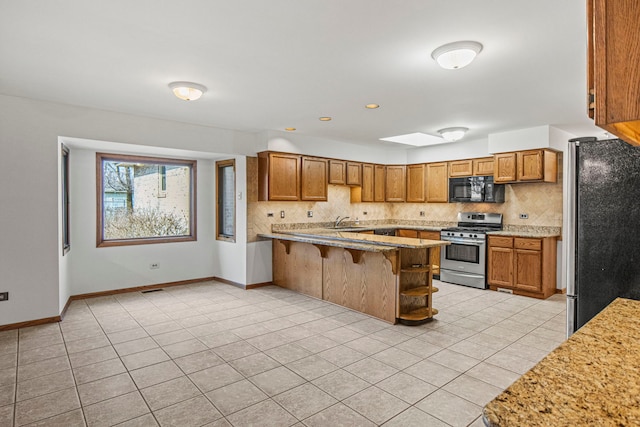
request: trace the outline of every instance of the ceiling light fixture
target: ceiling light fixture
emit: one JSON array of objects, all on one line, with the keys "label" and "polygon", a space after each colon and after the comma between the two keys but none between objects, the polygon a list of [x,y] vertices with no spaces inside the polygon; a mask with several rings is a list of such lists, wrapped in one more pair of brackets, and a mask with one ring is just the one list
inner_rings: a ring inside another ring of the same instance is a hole
[{"label": "ceiling light fixture", "polygon": [[459,41],[457,42],[449,43],[439,47],[432,52],[431,56],[442,68],[449,69],[457,69],[462,68],[470,64],[483,47],[480,43],[473,41]]},{"label": "ceiling light fixture", "polygon": [[465,127],[450,127],[452,128],[447,128],[439,130],[438,132],[446,142],[454,142],[460,140],[465,134],[469,129]]},{"label": "ceiling light fixture", "polygon": [[179,82],[173,82],[169,84],[169,86],[177,98],[187,101],[196,100],[200,98],[208,89],[204,86],[196,83],[190,82],[181,81]]},{"label": "ceiling light fixture", "polygon": [[294,127],[288,127],[283,130],[291,132],[296,130],[296,128]]},{"label": "ceiling light fixture", "polygon": [[333,119],[330,117],[324,116],[326,117],[320,117],[319,120],[322,121],[330,121]]},{"label": "ceiling light fixture", "polygon": [[380,105],[378,104],[373,103],[365,105],[365,108],[370,109],[376,109],[380,107]]}]

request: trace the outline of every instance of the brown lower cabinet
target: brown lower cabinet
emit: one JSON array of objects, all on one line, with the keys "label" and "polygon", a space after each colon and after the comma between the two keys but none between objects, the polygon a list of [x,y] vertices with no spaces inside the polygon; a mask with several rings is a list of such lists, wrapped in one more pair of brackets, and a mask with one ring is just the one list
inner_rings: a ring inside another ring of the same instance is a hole
[{"label": "brown lower cabinet", "polygon": [[[396,236],[401,237],[417,238],[431,240],[441,240],[439,231],[423,231],[407,229],[398,229],[396,232]],[[440,272],[440,262],[441,248],[437,247],[431,249],[430,256],[430,262],[433,274],[439,276]]]},{"label": "brown lower cabinet", "polygon": [[530,238],[506,236],[490,236],[488,237],[487,264],[487,279],[490,289],[495,290],[499,288],[511,290],[515,294],[541,298],[547,298],[556,292],[556,237],[536,238]]}]

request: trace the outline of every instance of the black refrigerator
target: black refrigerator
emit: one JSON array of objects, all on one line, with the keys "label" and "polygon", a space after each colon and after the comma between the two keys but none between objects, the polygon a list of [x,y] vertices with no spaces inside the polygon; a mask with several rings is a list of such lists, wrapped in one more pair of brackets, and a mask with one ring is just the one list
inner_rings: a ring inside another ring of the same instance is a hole
[{"label": "black refrigerator", "polygon": [[567,252],[567,300],[568,336],[586,323],[617,297],[640,300],[640,147],[634,147],[619,139],[599,140],[592,138],[577,138],[569,141],[567,178],[568,182],[568,201],[567,208],[569,228],[566,238]]}]

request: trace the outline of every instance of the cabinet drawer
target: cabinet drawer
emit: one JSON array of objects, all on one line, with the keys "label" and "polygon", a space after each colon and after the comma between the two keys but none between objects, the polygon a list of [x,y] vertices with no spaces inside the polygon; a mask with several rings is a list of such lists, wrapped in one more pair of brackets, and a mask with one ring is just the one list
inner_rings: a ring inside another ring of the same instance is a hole
[{"label": "cabinet drawer", "polygon": [[538,250],[542,250],[542,243],[540,239],[528,238],[514,238],[514,245],[516,249]]},{"label": "cabinet drawer", "polygon": [[513,246],[513,240],[515,240],[511,237],[495,236],[489,236],[489,246],[499,247],[512,248]]},{"label": "cabinet drawer", "polygon": [[402,237],[417,238],[418,236],[418,231],[416,230],[403,229],[399,229],[395,232],[397,237]]}]

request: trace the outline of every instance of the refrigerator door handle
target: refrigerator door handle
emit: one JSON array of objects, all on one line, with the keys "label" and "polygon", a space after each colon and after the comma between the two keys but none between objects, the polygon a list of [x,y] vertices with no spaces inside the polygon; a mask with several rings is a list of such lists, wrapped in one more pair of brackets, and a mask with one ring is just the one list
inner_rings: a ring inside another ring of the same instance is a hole
[{"label": "refrigerator door handle", "polygon": [[564,244],[565,245],[566,262],[565,277],[568,296],[576,295],[576,264],[576,245],[577,209],[577,148],[580,142],[579,138],[574,140],[569,141],[567,156],[568,163],[567,184],[567,211],[568,225]]},{"label": "refrigerator door handle", "polygon": [[567,308],[566,312],[567,314],[567,328],[566,335],[568,339],[576,330],[577,321],[576,316],[576,309],[577,297],[575,296],[567,295]]}]

